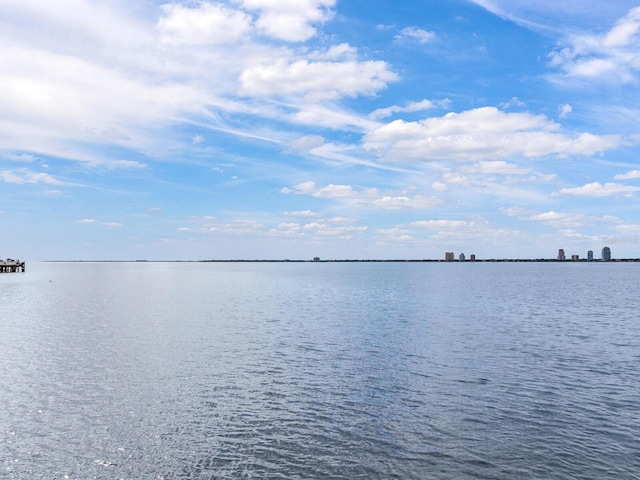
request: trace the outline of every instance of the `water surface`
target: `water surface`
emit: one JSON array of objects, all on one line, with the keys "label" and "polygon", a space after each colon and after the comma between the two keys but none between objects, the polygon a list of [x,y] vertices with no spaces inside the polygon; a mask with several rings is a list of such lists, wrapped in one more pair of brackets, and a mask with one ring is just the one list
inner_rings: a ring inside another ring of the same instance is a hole
[{"label": "water surface", "polygon": [[198,479],[202,478],[367,479],[640,479],[640,350],[638,265],[610,263],[139,263],[29,263],[27,273],[0,275],[0,301],[3,306],[0,341],[0,477],[13,479],[50,478]]}]

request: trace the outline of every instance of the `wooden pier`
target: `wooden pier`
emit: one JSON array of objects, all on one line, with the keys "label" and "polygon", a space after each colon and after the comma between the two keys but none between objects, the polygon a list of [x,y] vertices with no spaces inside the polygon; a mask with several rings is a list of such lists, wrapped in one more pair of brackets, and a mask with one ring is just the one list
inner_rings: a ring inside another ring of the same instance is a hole
[{"label": "wooden pier", "polygon": [[15,260],[9,258],[5,260],[0,260],[0,273],[6,273],[25,272],[25,261]]}]

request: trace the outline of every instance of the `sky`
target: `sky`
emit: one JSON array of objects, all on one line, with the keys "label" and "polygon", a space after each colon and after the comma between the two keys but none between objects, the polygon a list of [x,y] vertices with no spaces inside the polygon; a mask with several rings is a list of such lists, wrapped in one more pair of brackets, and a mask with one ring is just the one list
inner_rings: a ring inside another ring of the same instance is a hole
[{"label": "sky", "polygon": [[443,259],[446,251],[487,258],[556,258],[559,249],[584,257],[609,245],[614,258],[640,258],[640,0],[536,0],[252,0],[161,2],[153,0],[0,0],[0,223],[0,256],[28,260],[101,260],[322,259]]}]

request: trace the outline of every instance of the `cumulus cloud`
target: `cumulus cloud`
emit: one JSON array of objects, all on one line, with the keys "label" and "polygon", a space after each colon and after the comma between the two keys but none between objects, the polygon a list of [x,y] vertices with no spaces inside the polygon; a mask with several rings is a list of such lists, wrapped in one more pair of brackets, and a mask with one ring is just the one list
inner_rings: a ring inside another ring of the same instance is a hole
[{"label": "cumulus cloud", "polygon": [[582,214],[566,213],[551,211],[529,216],[529,220],[536,221],[549,225],[557,227],[577,227],[585,225],[586,216]]},{"label": "cumulus cloud", "polygon": [[594,80],[598,79],[608,82],[629,82],[635,80],[640,70],[640,63],[637,52],[640,48],[640,6],[630,10],[626,16],[618,20],[614,26],[606,33],[594,35],[575,35],[570,37],[565,44],[551,54],[551,65],[560,68],[567,77],[584,78]]},{"label": "cumulus cloud", "polygon": [[559,106],[559,117],[563,119],[567,117],[572,111],[572,106],[568,104],[563,104]]},{"label": "cumulus cloud", "polygon": [[0,180],[6,183],[15,184],[38,184],[59,185],[63,185],[63,182],[46,173],[40,172],[35,172],[25,168],[20,169],[10,170],[0,170]]},{"label": "cumulus cloud", "polygon": [[554,196],[565,195],[602,197],[620,195],[629,196],[633,196],[636,192],[640,191],[640,187],[623,185],[618,183],[609,182],[602,184],[599,182],[593,182],[579,187],[563,188],[553,194]]},{"label": "cumulus cloud", "polygon": [[300,42],[310,38],[316,34],[315,24],[326,22],[333,16],[332,8],[335,4],[335,0],[239,0],[238,2],[246,9],[259,12],[259,17],[255,24],[264,34],[277,39],[293,42]]},{"label": "cumulus cloud", "polygon": [[636,179],[640,179],[640,170],[632,170],[623,174],[619,174],[614,176],[614,180],[623,180]]},{"label": "cumulus cloud", "polygon": [[561,133],[559,125],[543,115],[533,115],[529,113],[505,113],[493,107],[483,107],[459,113],[449,113],[442,117],[429,118],[416,122],[395,120],[376,129],[365,136],[363,144],[366,149],[378,155],[384,160],[391,160],[399,162],[410,162],[447,159],[465,161],[519,156],[535,158],[550,155],[592,155],[620,146],[624,140],[618,135],[598,135],[583,133],[570,135]]},{"label": "cumulus cloud", "polygon": [[336,62],[323,61],[313,62],[303,59],[290,62],[283,59],[271,64],[249,67],[239,77],[242,92],[251,95],[269,96],[273,95],[282,96],[297,94],[316,100],[325,99],[335,99],[347,96],[352,97],[360,95],[372,95],[384,88],[388,83],[396,80],[398,76],[389,69],[388,63],[381,61],[372,61],[358,62],[354,61]]},{"label": "cumulus cloud", "polygon": [[218,44],[233,43],[250,33],[251,23],[251,17],[244,12],[232,9],[218,3],[202,2],[190,7],[176,3],[162,5],[163,14],[157,25],[158,30],[163,33],[163,40],[167,42],[192,46],[211,44]]}]

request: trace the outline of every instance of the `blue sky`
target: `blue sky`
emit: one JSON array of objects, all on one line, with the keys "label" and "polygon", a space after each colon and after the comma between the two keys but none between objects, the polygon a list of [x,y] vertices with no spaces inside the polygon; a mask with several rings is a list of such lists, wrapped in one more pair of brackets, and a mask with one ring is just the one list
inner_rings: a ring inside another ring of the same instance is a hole
[{"label": "blue sky", "polygon": [[583,256],[608,244],[615,258],[640,257],[640,54],[640,1],[464,0],[430,1],[250,0],[166,2],[63,0],[0,0],[0,220],[3,225],[0,256],[30,260],[91,259],[154,259],[158,260],[360,258],[444,258],[445,250],[485,258],[555,258],[558,248]]}]

